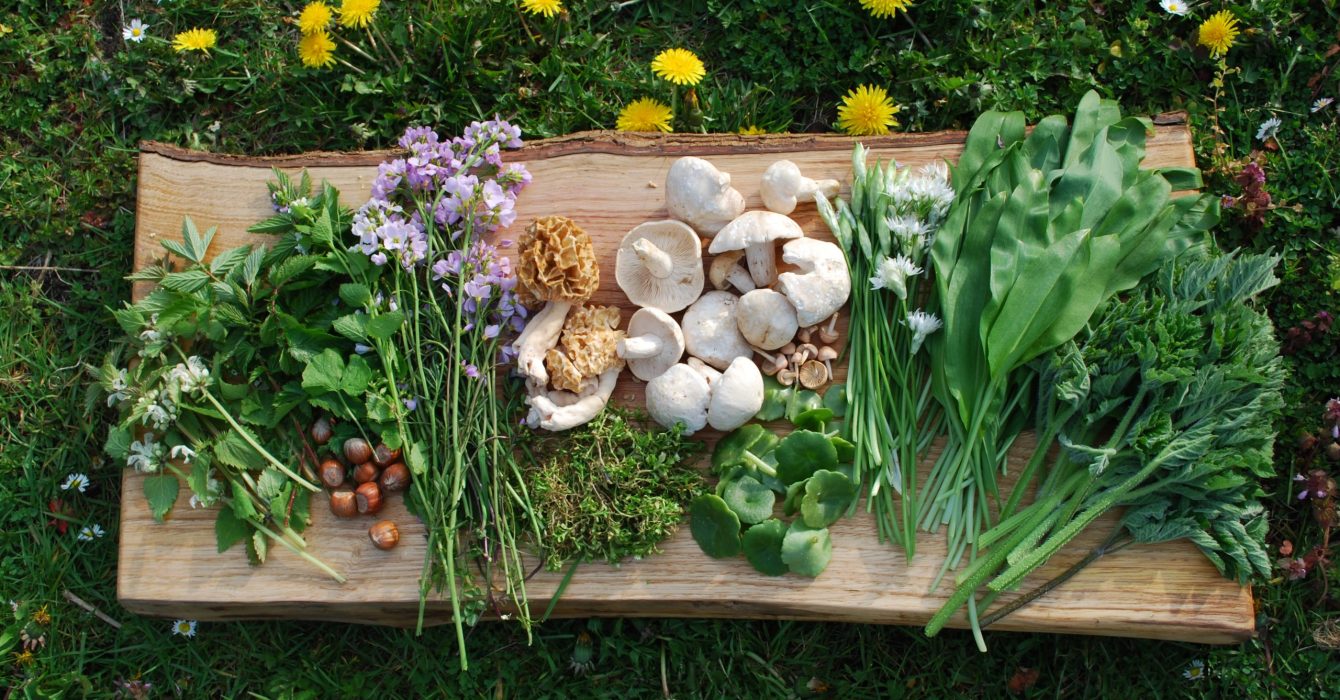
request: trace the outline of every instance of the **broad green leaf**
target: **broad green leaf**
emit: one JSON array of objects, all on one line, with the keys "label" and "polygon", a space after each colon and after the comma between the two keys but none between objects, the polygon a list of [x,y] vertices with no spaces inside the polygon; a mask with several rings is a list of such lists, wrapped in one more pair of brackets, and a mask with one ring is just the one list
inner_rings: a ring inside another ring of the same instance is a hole
[{"label": "broad green leaf", "polygon": [[278,495],[287,481],[287,478],[277,469],[271,466],[267,466],[257,480],[256,492],[263,499],[268,500],[273,498]]},{"label": "broad green leaf", "polygon": [[712,494],[702,494],[695,498],[689,508],[691,533],[703,552],[714,558],[723,558],[735,556],[741,551],[740,520],[722,499]]},{"label": "broad green leaf", "polygon": [[109,429],[104,449],[109,456],[123,467],[129,455],[129,450],[133,437],[129,429],[113,424]]},{"label": "broad green leaf", "polygon": [[796,520],[791,525],[783,539],[781,558],[792,572],[806,577],[816,577],[824,571],[831,559],[832,545],[829,532],[826,528],[816,529],[806,526],[804,522]]},{"label": "broad green leaf", "polygon": [[778,460],[777,477],[787,486],[810,477],[816,470],[836,468],[838,462],[836,448],[824,434],[806,430],[797,430],[789,435],[780,442],[775,451]]},{"label": "broad green leaf", "polygon": [[230,249],[223,252],[213,258],[210,263],[210,270],[215,276],[224,277],[231,273],[237,266],[242,264],[251,252],[251,248],[248,244],[240,247]]},{"label": "broad green leaf", "polygon": [[340,390],[342,377],[345,371],[345,364],[340,354],[332,349],[328,348],[314,356],[304,369],[302,375],[302,386],[309,394],[316,395]]},{"label": "broad green leaf", "polygon": [[740,522],[748,524],[761,522],[771,516],[775,502],[775,494],[766,486],[758,480],[746,475],[731,480],[725,487],[721,495],[722,499],[738,517]]},{"label": "broad green leaf", "polygon": [[215,459],[223,463],[248,471],[263,469],[266,465],[265,459],[257,452],[234,430],[228,430],[214,445]]},{"label": "broad green leaf", "polygon": [[171,474],[157,474],[144,477],[143,490],[150,509],[156,521],[162,522],[165,516],[172,508],[175,503],[179,490],[179,483],[176,476]]},{"label": "broad green leaf", "polygon": [[233,509],[225,507],[219,509],[215,524],[217,552],[222,553],[237,543],[247,539],[254,531],[251,524],[238,518]]},{"label": "broad green leaf", "polygon": [[371,301],[372,297],[371,291],[366,285],[355,283],[346,283],[340,285],[339,290],[340,297],[343,302],[355,308],[362,308]]},{"label": "broad green leaf", "polygon": [[209,274],[205,270],[194,269],[170,273],[158,282],[165,289],[189,294],[200,290],[210,282]]},{"label": "broad green leaf", "polygon": [[343,371],[340,388],[345,393],[351,396],[357,396],[366,391],[373,376],[373,372],[362,356],[354,355],[349,358],[347,367]]},{"label": "broad green leaf", "polygon": [[351,340],[358,341],[365,341],[369,339],[367,330],[368,322],[368,315],[360,313],[353,313],[338,318],[333,322],[332,327],[339,334]]},{"label": "broad green leaf", "polygon": [[822,399],[816,392],[809,390],[801,390],[793,395],[786,408],[786,417],[793,425],[797,424],[798,417],[805,412],[821,408],[822,404]]},{"label": "broad green leaf", "polygon": [[366,329],[369,336],[379,340],[387,340],[391,338],[404,322],[404,315],[398,310],[379,314],[369,319]]},{"label": "broad green leaf", "polygon": [[[745,452],[765,453],[778,442],[776,436],[759,424],[749,423],[731,432],[717,442],[714,448],[711,460],[713,472],[719,475],[727,468],[742,463],[745,459]],[[755,451],[755,447],[761,442],[766,443],[767,449]],[[772,441],[766,441],[765,436],[772,436]]]},{"label": "broad green leaf", "polygon": [[750,527],[744,534],[742,540],[742,548],[746,558],[759,572],[769,576],[781,576],[787,572],[788,567],[782,559],[782,547],[787,528],[784,522],[777,519],[770,519]]},{"label": "broad green leaf", "polygon": [[801,503],[801,512],[806,525],[816,528],[826,527],[837,521],[852,503],[856,496],[856,485],[845,475],[836,471],[821,470],[816,472],[806,481],[805,494]]},{"label": "broad green leaf", "polygon": [[263,564],[267,558],[269,544],[266,536],[261,531],[257,531],[252,534],[251,545],[251,550],[258,564]]}]

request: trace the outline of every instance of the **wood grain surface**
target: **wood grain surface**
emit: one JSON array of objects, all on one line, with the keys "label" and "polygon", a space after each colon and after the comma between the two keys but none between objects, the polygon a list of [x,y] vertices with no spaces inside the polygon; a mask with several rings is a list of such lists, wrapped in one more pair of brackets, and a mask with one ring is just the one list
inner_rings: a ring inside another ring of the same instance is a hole
[{"label": "wood grain surface", "polygon": [[[418,609],[418,579],[424,556],[424,530],[396,498],[383,514],[400,523],[403,544],[388,553],[373,548],[366,535],[369,519],[339,520],[318,504],[308,536],[312,552],[349,578],[339,585],[282,548],[273,548],[268,564],[249,567],[241,550],[215,553],[212,511],[190,509],[186,488],[166,524],[154,523],[143,498],[139,473],[125,472],[119,542],[118,597],[129,610],[145,614],[212,620],[271,618],[330,620],[412,626]],[[927,591],[944,555],[943,535],[921,534],[916,558],[909,566],[900,550],[877,540],[873,520],[864,513],[833,525],[833,559],[826,572],[816,579],[759,576],[742,558],[720,561],[705,557],[684,528],[664,544],[662,554],[617,566],[583,565],[554,609],[557,616],[651,616],[797,619],[921,625],[937,610],[949,592],[948,583]],[[613,280],[613,253],[623,233],[642,221],[665,218],[662,182],[672,160],[683,154],[703,155],[730,174],[751,208],[759,208],[758,183],[763,170],[779,157],[794,160],[808,176],[847,179],[852,138],[831,135],[713,136],[624,134],[592,132],[531,143],[514,156],[526,162],[535,180],[518,200],[513,238],[535,217],[558,213],[572,217],[594,237],[604,274],[596,302],[628,306]],[[991,628],[1154,638],[1210,643],[1234,643],[1254,633],[1251,591],[1223,579],[1189,542],[1132,547],[1099,560],[1065,584]],[[306,167],[315,181],[330,180],[353,207],[367,198],[377,165],[388,153],[316,153],[270,158],[219,156],[147,142],[140,157],[135,258],[136,269],[163,255],[158,240],[178,236],[183,215],[190,215],[201,228],[218,226],[211,254],[256,239],[244,229],[271,212],[264,184],[273,166],[294,172]],[[942,158],[953,161],[962,148],[962,132],[866,138],[877,157],[915,165]],[[1187,128],[1165,117],[1149,142],[1147,166],[1191,165],[1192,152]],[[1079,538],[1024,583],[1024,591],[1069,566],[1105,537],[1114,521],[1109,517]],[[562,577],[545,571],[527,584],[534,610],[544,610]],[[626,372],[614,396],[619,403],[640,404],[643,385]],[[830,237],[810,205],[793,215],[809,236]],[[447,603],[433,601],[426,620],[435,624],[449,621]],[[1031,436],[1025,435],[1011,454],[1015,465],[1032,450]]]}]

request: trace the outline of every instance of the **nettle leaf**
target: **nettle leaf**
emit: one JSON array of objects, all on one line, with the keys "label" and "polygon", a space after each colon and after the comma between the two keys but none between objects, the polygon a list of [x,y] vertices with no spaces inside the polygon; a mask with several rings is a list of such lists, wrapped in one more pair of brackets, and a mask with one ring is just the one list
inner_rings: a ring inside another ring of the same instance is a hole
[{"label": "nettle leaf", "polygon": [[832,470],[838,465],[837,450],[827,436],[810,430],[797,430],[781,440],[775,451],[778,461],[777,476],[784,484],[789,485],[808,478],[816,471],[821,469]]},{"label": "nettle leaf", "polygon": [[258,564],[264,564],[268,553],[268,540],[263,532],[257,531],[252,533],[251,545],[249,553],[252,555]]},{"label": "nettle leaf", "polygon": [[851,504],[856,495],[856,485],[845,475],[836,471],[819,470],[806,482],[805,493],[801,505],[801,512],[806,526],[818,528],[826,527],[837,521]]},{"label": "nettle leaf", "polygon": [[333,349],[327,348],[320,353],[312,357],[304,369],[302,375],[302,387],[312,395],[318,395],[330,392],[339,391],[341,387],[341,380],[345,370],[344,362],[340,354]]},{"label": "nettle leaf", "polygon": [[392,311],[370,318],[366,327],[367,334],[372,338],[380,340],[387,340],[391,338],[404,322],[404,315],[398,311]]},{"label": "nettle leaf", "polygon": [[239,519],[231,508],[220,508],[215,523],[215,530],[217,550],[220,554],[238,543],[248,538],[254,530],[253,526],[245,520]]},{"label": "nettle leaf", "polygon": [[771,516],[775,502],[775,494],[765,485],[753,477],[745,475],[732,480],[725,486],[721,495],[722,500],[735,512],[741,522],[746,524],[759,523]]},{"label": "nettle leaf", "polygon": [[341,377],[340,388],[345,393],[352,396],[357,396],[366,391],[373,377],[372,370],[362,356],[354,355],[349,358],[348,364]]},{"label": "nettle leaf", "polygon": [[215,458],[221,462],[248,471],[263,469],[266,465],[264,458],[241,437],[236,431],[230,430],[214,445]]},{"label": "nettle leaf", "polygon": [[358,341],[368,340],[368,318],[366,314],[357,313],[339,317],[332,324],[332,328],[341,335],[351,340]]},{"label": "nettle leaf", "polygon": [[781,557],[791,571],[803,576],[816,577],[824,571],[831,559],[832,545],[829,531],[825,528],[819,529],[808,527],[804,522],[797,520],[791,524],[783,540]]},{"label": "nettle leaf", "polygon": [[372,297],[371,291],[366,285],[355,283],[346,283],[339,286],[339,295],[342,301],[350,306],[357,308],[363,307],[371,301]]},{"label": "nettle leaf", "polygon": [[257,493],[262,499],[269,500],[274,498],[280,494],[287,481],[286,477],[278,470],[272,467],[267,467],[261,474],[257,481],[256,489]]},{"label": "nettle leaf", "polygon": [[109,428],[106,442],[104,448],[107,455],[123,465],[128,457],[130,447],[133,437],[130,430],[120,426],[113,425]]},{"label": "nettle leaf", "polygon": [[743,534],[742,547],[746,558],[755,569],[768,576],[780,576],[786,573],[789,568],[782,558],[782,549],[787,527],[783,521],[773,518],[752,526]]},{"label": "nettle leaf", "polygon": [[740,520],[722,499],[712,494],[701,494],[689,506],[691,533],[703,552],[714,558],[725,558],[737,555],[740,551]]},{"label": "nettle leaf", "polygon": [[179,483],[175,475],[169,474],[158,474],[145,477],[143,484],[143,491],[151,511],[155,520],[161,522],[174,505],[179,491]]}]

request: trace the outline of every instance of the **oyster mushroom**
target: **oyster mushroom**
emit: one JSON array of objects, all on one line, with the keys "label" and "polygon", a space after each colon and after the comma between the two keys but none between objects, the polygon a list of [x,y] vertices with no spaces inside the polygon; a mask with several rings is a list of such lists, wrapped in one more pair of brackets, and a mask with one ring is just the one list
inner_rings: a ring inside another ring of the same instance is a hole
[{"label": "oyster mushroom", "polygon": [[646,388],[646,407],[649,415],[662,427],[671,428],[678,423],[684,424],[684,435],[690,435],[706,426],[711,392],[708,382],[704,375],[686,364],[677,364],[649,382]]},{"label": "oyster mushroom", "polygon": [[648,381],[658,376],[678,362],[684,351],[685,343],[683,334],[677,322],[666,313],[655,308],[645,307],[634,313],[628,324],[627,337],[619,341],[616,350],[618,356],[626,360],[630,370],[637,378]]},{"label": "oyster mushroom", "polygon": [[737,357],[751,357],[753,350],[740,332],[736,318],[738,298],[731,294],[723,291],[709,291],[697,300],[684,314],[682,324],[686,347],[689,354],[722,371]]},{"label": "oyster mushroom", "polygon": [[798,166],[790,160],[780,160],[769,166],[762,176],[761,185],[761,194],[765,207],[771,211],[781,214],[790,214],[796,207],[798,202],[813,202],[816,193],[830,199],[838,193],[841,184],[836,180],[828,179],[817,181],[802,175]]},{"label": "oyster mushroom", "polygon": [[795,308],[783,294],[769,289],[757,289],[743,295],[737,303],[736,316],[738,325],[742,335],[752,345],[763,350],[776,350],[789,342],[795,337],[798,327]]},{"label": "oyster mushroom", "polygon": [[801,238],[789,241],[783,247],[783,260],[797,268],[800,272],[788,272],[778,275],[778,288],[796,308],[798,324],[803,327],[814,326],[833,315],[848,299],[852,287],[845,257],[841,249],[832,243],[809,238]]},{"label": "oyster mushroom", "polygon": [[803,230],[789,217],[769,211],[750,211],[741,215],[722,228],[712,240],[709,251],[713,255],[744,249],[750,274],[755,284],[760,287],[770,286],[777,278],[775,246],[774,241],[786,239],[798,239],[803,237]]},{"label": "oyster mushroom", "polygon": [[744,197],[730,185],[732,176],[719,170],[708,161],[694,157],[682,157],[673,163],[666,177],[666,205],[670,216],[688,224],[705,237],[712,237],[724,226],[743,212],[745,204]]},{"label": "oyster mushroom", "polygon": [[750,358],[742,357],[734,360],[713,384],[707,419],[712,428],[723,431],[730,431],[743,425],[755,416],[761,408],[764,400],[764,385],[761,372]]},{"label": "oyster mushroom", "polygon": [[696,233],[686,224],[672,220],[646,222],[634,228],[623,238],[616,255],[616,279],[620,288],[633,304],[672,313],[681,310],[698,298],[704,286],[704,275],[701,257],[701,243]]},{"label": "oyster mushroom", "polygon": [[599,271],[590,237],[570,219],[556,215],[534,220],[518,244],[517,289],[519,300],[529,306],[545,301],[545,306],[531,318],[512,346],[517,352],[517,368],[535,386],[542,387],[548,384],[548,373],[544,366],[544,357],[557,343],[567,315],[573,305],[586,302],[599,286]]},{"label": "oyster mushroom", "polygon": [[733,286],[743,294],[754,290],[756,286],[752,278],[741,263],[745,253],[744,249],[726,252],[715,256],[709,269],[708,277],[715,289],[724,290],[729,286]]}]

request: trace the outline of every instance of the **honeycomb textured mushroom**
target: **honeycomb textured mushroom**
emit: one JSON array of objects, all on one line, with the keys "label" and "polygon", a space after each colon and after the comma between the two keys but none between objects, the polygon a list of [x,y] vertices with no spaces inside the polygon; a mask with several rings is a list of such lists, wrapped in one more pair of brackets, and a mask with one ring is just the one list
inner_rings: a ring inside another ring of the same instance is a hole
[{"label": "honeycomb textured mushroom", "polygon": [[539,218],[530,225],[518,244],[518,261],[516,267],[518,299],[529,307],[544,301],[545,307],[531,317],[525,328],[512,345],[517,352],[517,367],[531,383],[542,387],[548,384],[548,374],[544,366],[546,352],[556,345],[568,313],[573,305],[585,302],[599,287],[599,269],[590,237],[569,218],[557,216]]},{"label": "honeycomb textured mushroom", "polygon": [[678,363],[684,351],[685,345],[684,337],[678,323],[666,313],[657,309],[646,307],[634,313],[628,324],[627,337],[618,343],[617,352],[627,363],[632,373],[641,380],[650,381]]},{"label": "honeycomb textured mushroom", "polygon": [[691,435],[706,426],[711,392],[708,382],[703,374],[686,364],[677,364],[646,384],[646,407],[649,415],[659,424],[669,429],[681,422],[684,426],[684,435]]},{"label": "honeycomb textured mushroom", "polygon": [[764,172],[761,182],[761,195],[765,206],[768,210],[784,215],[792,213],[799,202],[813,202],[816,193],[830,199],[836,195],[840,188],[840,182],[830,179],[816,180],[803,176],[798,166],[790,160],[781,160],[774,163]]},{"label": "honeycomb textured mushroom", "polygon": [[589,387],[602,374],[611,369],[622,369],[623,361],[617,353],[617,346],[627,335],[618,329],[621,319],[620,308],[612,306],[584,305],[574,309],[569,313],[561,334],[560,345],[545,352],[545,367],[555,388],[568,391],[579,392]]},{"label": "honeycomb textured mushroom", "polygon": [[743,212],[745,205],[744,197],[731,186],[731,176],[719,170],[708,161],[694,157],[682,157],[673,163],[666,178],[666,205],[670,216],[686,223],[703,236],[712,237],[724,226]]},{"label": "honeycomb textured mushroom", "polygon": [[710,291],[703,295],[684,313],[682,326],[687,350],[689,354],[720,370],[724,370],[736,357],[752,357],[753,350],[740,332],[736,317],[738,297],[723,291]]},{"label": "honeycomb textured mushroom", "polygon": [[795,308],[783,294],[769,289],[758,289],[742,295],[737,304],[736,317],[740,332],[748,342],[757,348],[764,350],[775,350],[792,341],[796,334],[798,327]]},{"label": "honeycomb textured mushroom", "polygon": [[630,301],[637,306],[655,308],[668,313],[680,311],[696,300],[703,290],[704,280],[700,239],[688,225],[675,220],[665,220],[640,224],[625,235],[619,247],[616,258],[616,280]]},{"label": "honeycomb textured mushroom", "polygon": [[742,357],[734,360],[713,384],[708,414],[708,423],[712,428],[723,431],[730,431],[743,425],[755,416],[762,407],[764,396],[764,384],[761,371],[750,358]]},{"label": "honeycomb textured mushroom", "polygon": [[832,243],[806,238],[788,241],[783,247],[783,261],[796,267],[800,271],[782,273],[778,278],[778,288],[796,308],[798,324],[803,327],[813,326],[832,316],[848,299],[852,287],[843,251]]},{"label": "honeycomb textured mushroom", "polygon": [[803,230],[789,217],[769,211],[750,211],[741,215],[721,229],[712,241],[708,251],[714,255],[736,250],[744,250],[750,274],[757,287],[771,286],[777,280],[775,241],[803,238]]}]

